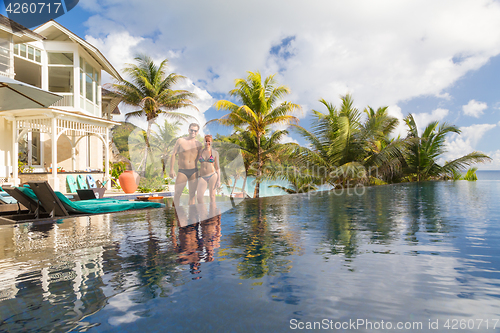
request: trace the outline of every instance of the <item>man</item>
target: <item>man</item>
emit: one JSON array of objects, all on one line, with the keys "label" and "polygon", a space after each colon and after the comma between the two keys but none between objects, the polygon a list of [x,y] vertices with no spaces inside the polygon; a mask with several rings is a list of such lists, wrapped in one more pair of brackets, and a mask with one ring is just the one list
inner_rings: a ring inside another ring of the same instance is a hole
[{"label": "man", "polygon": [[[202,144],[196,140],[196,136],[199,130],[199,125],[195,123],[189,124],[189,135],[178,139],[174,147],[171,159],[170,168],[170,176],[172,179],[176,179],[175,184],[174,205],[179,206],[180,197],[187,183],[188,183],[189,193],[189,205],[195,204],[195,197],[197,185],[197,159],[202,148]],[[179,156],[178,161],[178,170],[177,179],[174,169],[175,161],[175,157],[178,153]]]}]

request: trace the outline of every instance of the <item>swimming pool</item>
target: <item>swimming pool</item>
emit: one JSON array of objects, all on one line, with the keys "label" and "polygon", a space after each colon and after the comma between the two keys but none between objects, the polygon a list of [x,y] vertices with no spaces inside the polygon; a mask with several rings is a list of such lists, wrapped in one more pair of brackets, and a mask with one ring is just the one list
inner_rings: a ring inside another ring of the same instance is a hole
[{"label": "swimming pool", "polygon": [[29,224],[14,226],[0,226],[0,308],[1,314],[0,331],[136,331],[187,332],[191,331],[264,332],[283,332],[316,327],[363,331],[385,330],[412,326],[411,331],[444,331],[461,325],[471,332],[491,332],[500,318],[500,182],[432,182],[373,187],[363,191],[310,195],[295,195],[246,200],[234,208],[203,223],[176,227],[174,211],[164,209],[66,219],[53,224]]}]

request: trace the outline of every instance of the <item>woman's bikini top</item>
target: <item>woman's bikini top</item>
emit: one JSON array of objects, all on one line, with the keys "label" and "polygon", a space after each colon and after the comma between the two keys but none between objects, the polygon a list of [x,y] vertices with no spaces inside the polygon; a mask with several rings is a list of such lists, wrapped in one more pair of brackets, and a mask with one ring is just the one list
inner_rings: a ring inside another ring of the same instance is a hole
[{"label": "woman's bikini top", "polygon": [[[204,159],[202,156],[202,154],[200,154],[199,161],[202,162],[214,163],[215,162],[215,158],[212,155],[212,153],[208,159]],[[203,154],[203,151],[202,152]]]}]

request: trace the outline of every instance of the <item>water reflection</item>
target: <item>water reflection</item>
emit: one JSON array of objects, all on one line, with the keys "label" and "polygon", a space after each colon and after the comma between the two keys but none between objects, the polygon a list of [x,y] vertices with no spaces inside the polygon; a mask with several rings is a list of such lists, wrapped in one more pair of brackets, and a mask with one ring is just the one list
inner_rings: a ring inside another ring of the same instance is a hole
[{"label": "water reflection", "polygon": [[91,220],[85,217],[76,220],[74,224],[44,223],[37,223],[1,228],[4,250],[0,259],[0,296],[2,319],[0,330],[13,331],[32,331],[56,329],[66,330],[90,313],[97,311],[104,306],[106,298],[101,288],[102,282],[102,246],[108,243],[109,227],[109,217],[105,214]]},{"label": "water reflection", "polygon": [[[185,206],[181,210],[163,209],[66,219],[59,223],[0,226],[0,304],[1,312],[0,331],[59,331],[96,329],[106,331],[120,330],[139,331],[146,327],[159,330],[212,330],[244,331],[257,323],[266,327],[265,331],[285,331],[290,318],[312,319],[323,318],[361,318],[406,320],[409,313],[418,320],[452,315],[475,318],[481,315],[494,318],[498,311],[500,264],[498,253],[500,230],[496,222],[500,216],[498,189],[481,188],[474,184],[428,183],[370,188],[361,196],[338,195],[334,193],[313,196],[301,195],[246,200],[239,206],[221,215],[221,208],[210,204]],[[475,209],[466,207],[472,201]]]},{"label": "water reflection", "polygon": [[[144,211],[128,214],[100,215],[67,219],[62,223],[36,223],[0,227],[0,234],[4,249],[0,256],[0,302],[2,310],[0,331],[63,330],[88,328],[81,319],[103,308],[109,299],[128,290],[135,289],[133,303],[146,303],[153,298],[169,296],[175,287],[185,284],[182,266],[191,265],[191,274],[200,273],[200,263],[214,261],[215,250],[220,247],[221,229],[221,218],[216,206],[197,205],[189,208],[187,220],[178,219],[173,209]],[[195,221],[201,216],[212,216],[195,224],[180,226],[189,220],[190,213]]]},{"label": "water reflection", "polygon": [[266,275],[274,275],[288,272],[292,266],[292,261],[286,257],[298,253],[300,247],[296,240],[291,229],[286,222],[286,206],[276,205],[271,205],[272,199],[265,199],[253,200],[242,203],[239,211],[241,218],[237,220],[236,229],[229,237],[229,242],[228,249],[224,255],[229,258],[238,260],[238,274],[245,279],[259,279]]},{"label": "water reflection", "polygon": [[[174,246],[178,255],[177,263],[189,265],[191,274],[201,274],[201,262],[209,262],[214,261],[214,250],[220,247],[221,229],[221,217],[220,212],[215,203],[190,205],[187,209],[182,206],[176,209],[176,220],[173,226],[172,237]],[[175,227],[178,227],[178,236],[175,235]],[[200,279],[202,276],[192,277],[193,280]]]}]

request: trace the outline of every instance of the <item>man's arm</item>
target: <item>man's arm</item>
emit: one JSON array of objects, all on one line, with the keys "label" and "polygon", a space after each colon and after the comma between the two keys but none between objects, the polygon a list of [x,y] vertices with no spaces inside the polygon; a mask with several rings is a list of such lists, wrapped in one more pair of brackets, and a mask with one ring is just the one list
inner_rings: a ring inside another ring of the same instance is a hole
[{"label": "man's arm", "polygon": [[178,151],[179,147],[179,140],[177,140],[173,150],[172,153],[170,166],[170,170],[169,174],[170,178],[175,179],[176,177],[176,175],[174,169],[175,161],[175,157]]}]

